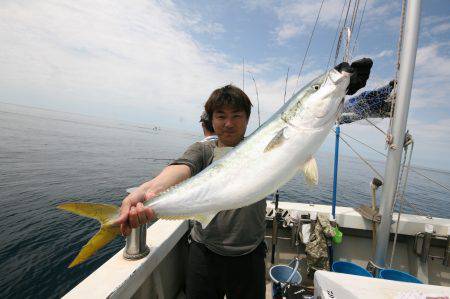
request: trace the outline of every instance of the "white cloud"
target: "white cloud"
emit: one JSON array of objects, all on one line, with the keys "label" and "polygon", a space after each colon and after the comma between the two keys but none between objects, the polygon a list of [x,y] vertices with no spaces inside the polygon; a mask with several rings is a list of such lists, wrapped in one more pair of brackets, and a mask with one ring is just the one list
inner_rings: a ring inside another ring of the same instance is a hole
[{"label": "white cloud", "polygon": [[[57,1],[41,1],[37,2],[8,2],[3,4],[0,13],[0,44],[4,45],[0,57],[1,68],[0,77],[1,100],[36,105],[83,106],[92,109],[103,109],[103,113],[133,107],[143,113],[151,115],[158,111],[154,118],[175,118],[183,114],[186,121],[197,119],[202,104],[213,89],[232,80],[239,82],[240,75],[226,56],[198,43],[184,29],[185,23],[179,20],[184,18],[170,2],[159,4],[147,1],[135,1],[131,4],[123,1],[112,1],[107,3],[90,1],[65,2]],[[221,32],[220,26],[214,26],[204,31]],[[202,24],[198,18],[193,24]]]},{"label": "white cloud", "polygon": [[414,79],[414,84],[412,104],[415,108],[425,107],[428,108],[434,107],[449,108],[450,104],[448,100],[448,94],[450,94],[450,87],[448,83],[450,80],[450,56],[439,50],[447,45],[443,44],[429,44],[429,45],[419,48],[417,53],[416,64]]},{"label": "white cloud", "polygon": [[[314,24],[318,14],[321,2],[312,0],[305,0],[303,1],[290,1],[281,5],[275,9],[278,17],[281,22],[294,22],[302,24],[310,25]],[[320,24],[327,26],[336,27],[339,20],[342,7],[342,1],[333,0],[324,1],[320,16]]]},{"label": "white cloud", "polygon": [[246,0],[241,2],[246,9],[253,10],[261,9],[264,10],[270,10],[275,4],[276,3],[272,0]]},{"label": "white cloud", "polygon": [[393,55],[393,51],[391,50],[384,50],[380,52],[381,53],[376,54],[372,57],[377,58],[389,57]]},{"label": "white cloud", "polygon": [[421,19],[421,32],[424,37],[431,39],[435,41],[439,36],[440,35],[446,33],[450,28],[450,16],[441,16],[433,15],[431,16],[427,16]]},{"label": "white cloud", "polygon": [[176,7],[172,2],[166,2],[165,8],[170,8],[170,10],[176,11],[176,16],[179,23],[183,26],[179,29],[185,29],[182,27],[190,28],[193,32],[201,34],[206,34],[214,38],[218,38],[222,34],[226,32],[224,26],[220,23],[207,20],[205,15],[201,15],[198,11],[195,11],[187,7],[183,9]]},{"label": "white cloud", "polygon": [[[281,41],[285,41],[301,34],[309,34],[315,22],[321,5],[321,1],[309,0],[304,0],[300,1],[284,1],[280,3],[270,3],[270,5],[264,5],[265,9],[271,9],[277,16],[279,23],[276,40],[280,42],[280,31],[284,28],[303,28],[299,31],[287,30],[285,31],[291,34],[285,34]],[[325,0],[323,4],[318,23],[318,27],[335,30],[341,18],[341,13],[343,13],[341,22],[341,26],[344,21],[347,9],[348,0],[343,8],[344,2],[339,0]],[[398,10],[398,4],[390,2],[381,4],[375,1],[368,1],[364,13],[364,17],[363,24],[369,29],[374,27],[380,25],[380,19],[391,15]],[[356,18],[355,27],[355,31],[358,28],[363,8],[363,3],[361,1]],[[352,2],[349,12],[347,24],[349,24],[354,6]],[[398,28],[398,20],[396,25]]]},{"label": "white cloud", "polygon": [[359,54],[351,60],[357,60],[365,57],[369,57],[373,59],[377,58],[381,58],[390,57],[394,54],[393,50],[383,50],[377,53],[369,54]]},{"label": "white cloud", "polygon": [[450,29],[450,23],[444,23],[436,26],[431,29],[431,33],[436,34],[444,33]]},{"label": "white cloud", "polygon": [[426,16],[421,19],[421,22],[424,26],[435,25],[439,23],[446,22],[450,20],[450,16],[439,16],[433,15],[431,16]]},{"label": "white cloud", "polygon": [[415,133],[416,137],[420,139],[423,144],[433,144],[433,147],[444,147],[448,150],[450,139],[448,136],[450,136],[450,118],[445,118],[434,122],[427,122],[414,119],[410,121],[410,127]]},{"label": "white cloud", "polygon": [[278,28],[276,34],[276,38],[277,42],[281,44],[285,42],[287,40],[298,35],[303,31],[302,28],[296,25],[290,24],[283,24],[281,28]]}]

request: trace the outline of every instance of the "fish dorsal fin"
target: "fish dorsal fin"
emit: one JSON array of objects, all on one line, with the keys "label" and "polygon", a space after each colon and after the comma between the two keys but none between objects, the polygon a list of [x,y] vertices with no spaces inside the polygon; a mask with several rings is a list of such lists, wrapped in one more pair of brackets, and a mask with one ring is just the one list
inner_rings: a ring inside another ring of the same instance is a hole
[{"label": "fish dorsal fin", "polygon": [[282,145],[286,139],[288,139],[286,132],[287,127],[284,127],[284,128],[280,130],[268,144],[264,150],[264,152],[268,152]]},{"label": "fish dorsal fin", "polygon": [[311,157],[308,161],[306,161],[302,168],[305,176],[306,181],[308,185],[317,185],[318,183],[318,171],[317,164],[315,158]]}]

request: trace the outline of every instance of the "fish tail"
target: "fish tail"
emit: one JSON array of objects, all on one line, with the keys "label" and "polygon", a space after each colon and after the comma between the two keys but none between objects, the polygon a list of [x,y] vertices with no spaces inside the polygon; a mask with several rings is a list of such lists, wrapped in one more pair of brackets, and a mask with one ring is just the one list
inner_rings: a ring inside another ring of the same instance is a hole
[{"label": "fish tail", "polygon": [[113,205],[90,203],[66,203],[58,206],[58,208],[81,216],[95,219],[99,221],[101,225],[100,229],[83,247],[76,257],[67,268],[71,268],[85,261],[93,255],[97,251],[110,242],[120,234],[120,229],[118,225],[113,222],[117,217],[119,213],[119,207]]}]

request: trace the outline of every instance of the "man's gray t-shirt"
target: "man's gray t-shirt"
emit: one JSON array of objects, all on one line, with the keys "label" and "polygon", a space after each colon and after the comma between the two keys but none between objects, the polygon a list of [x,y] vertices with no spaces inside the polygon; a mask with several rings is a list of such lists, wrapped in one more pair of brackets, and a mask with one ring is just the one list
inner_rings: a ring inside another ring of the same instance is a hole
[{"label": "man's gray t-shirt", "polygon": [[[204,244],[210,250],[218,254],[226,256],[240,256],[251,252],[264,240],[265,230],[265,223],[266,201],[263,199],[249,206],[233,210],[221,211],[216,216],[205,229],[202,229],[200,223],[196,222],[191,232],[191,236],[194,241]],[[217,147],[216,141],[208,141],[206,142],[198,142],[190,146],[180,158],[171,163],[171,165],[187,165],[191,170],[192,176],[196,175],[214,161],[219,159],[233,148]]]}]

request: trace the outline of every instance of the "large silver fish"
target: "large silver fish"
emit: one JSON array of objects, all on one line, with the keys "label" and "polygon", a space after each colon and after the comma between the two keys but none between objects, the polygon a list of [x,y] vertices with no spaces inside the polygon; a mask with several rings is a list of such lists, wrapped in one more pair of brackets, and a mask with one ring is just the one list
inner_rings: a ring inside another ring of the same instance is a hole
[{"label": "large silver fish", "polygon": [[[297,93],[262,126],[221,159],[216,161],[195,176],[167,190],[145,204],[153,209],[157,217],[167,219],[194,219],[200,222],[204,228],[218,212],[247,206],[269,195],[287,182],[299,171],[303,171],[308,182],[317,184],[318,176],[316,163],[313,156],[323,142],[342,111],[344,97],[349,83],[349,74],[332,70],[313,80]],[[120,234],[119,229],[115,222],[119,214],[119,207],[110,205],[87,203],[66,203],[58,207],[83,216],[97,219],[102,225],[99,232],[86,244],[69,267],[73,267],[89,258],[95,252]]]}]

